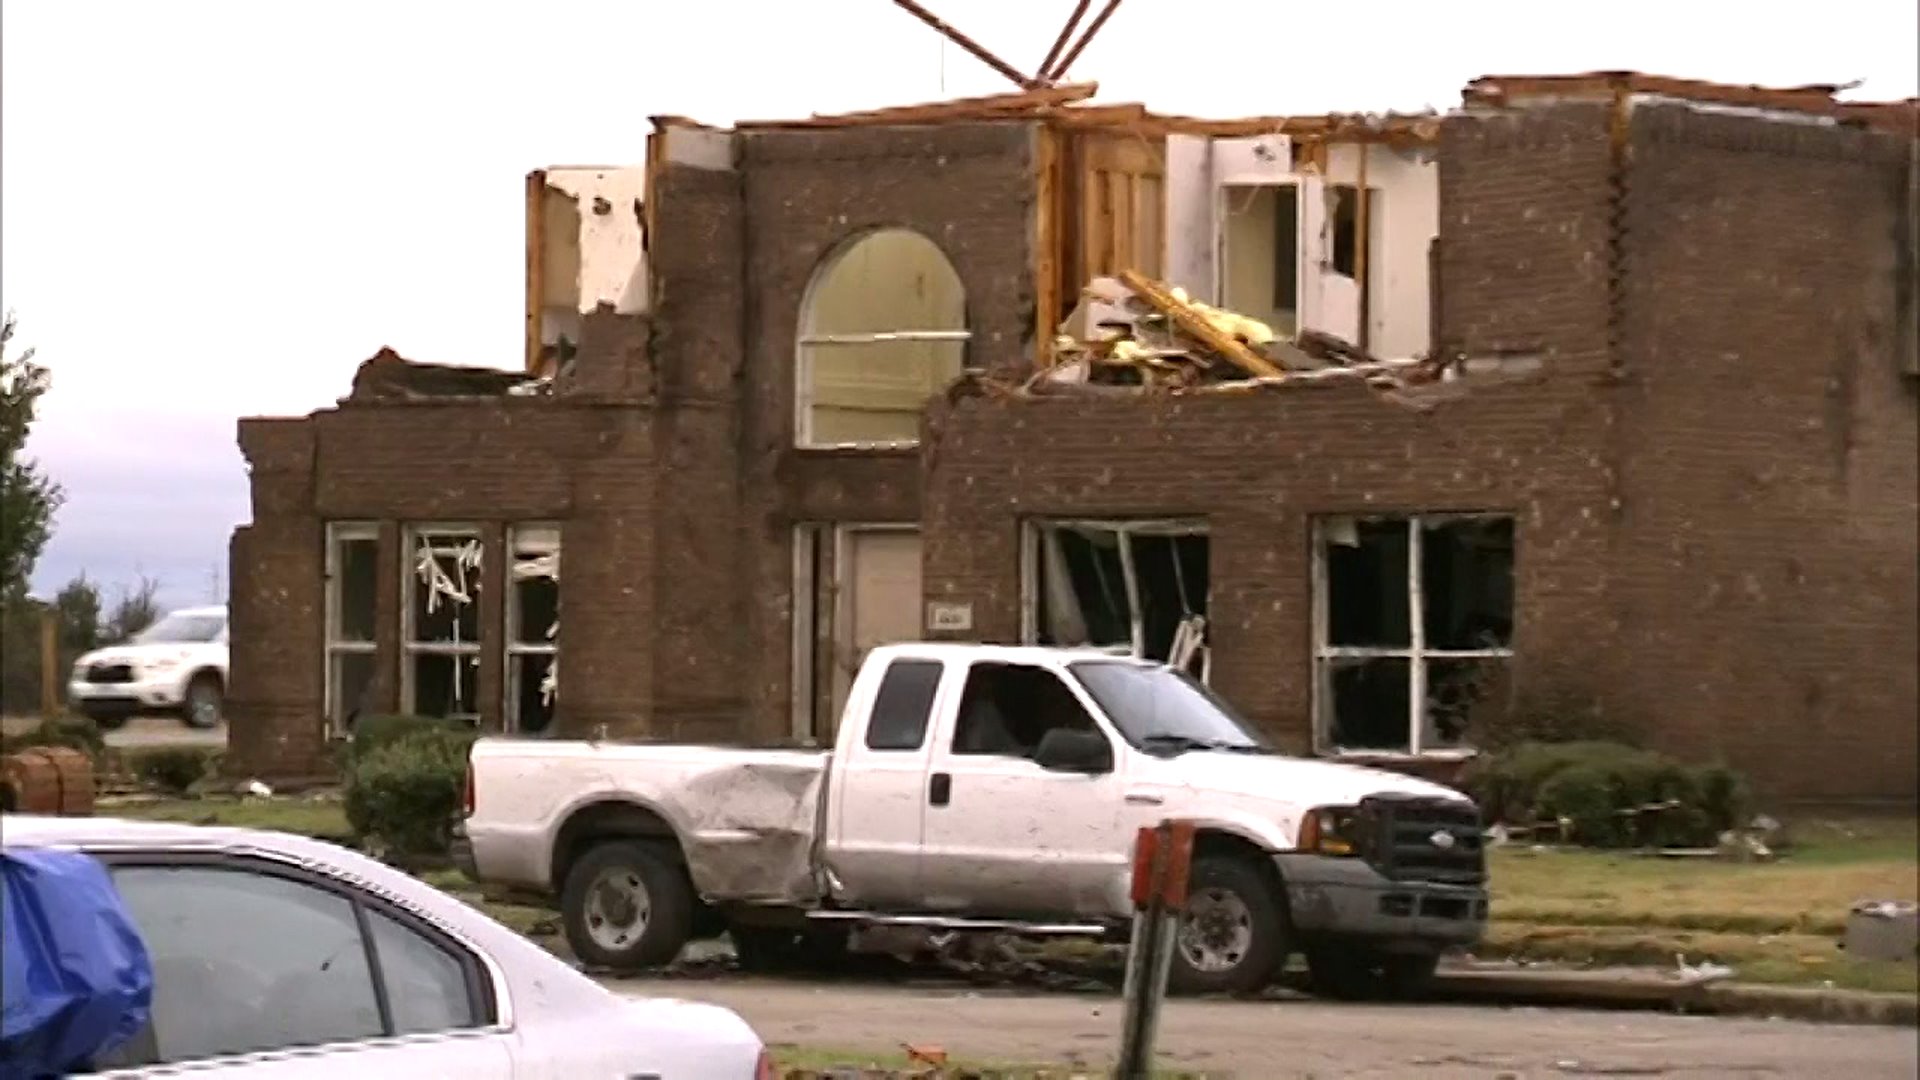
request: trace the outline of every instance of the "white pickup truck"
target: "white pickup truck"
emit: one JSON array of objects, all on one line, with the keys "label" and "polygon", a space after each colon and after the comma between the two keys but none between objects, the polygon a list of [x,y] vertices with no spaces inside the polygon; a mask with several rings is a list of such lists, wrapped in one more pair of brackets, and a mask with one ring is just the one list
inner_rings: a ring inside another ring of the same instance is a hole
[{"label": "white pickup truck", "polygon": [[1093,651],[913,643],[873,649],[855,677],[832,751],[755,749],[654,743],[482,738],[470,754],[465,820],[455,850],[468,874],[483,882],[558,894],[568,941],[582,961],[625,971],[670,962],[691,938],[729,933],[744,965],[770,966],[846,946],[850,936],[880,927],[1124,937],[1130,924],[1131,847],[1138,828],[1175,817],[1199,823],[1189,911],[1179,936],[1171,981],[1178,992],[1252,991],[1271,982],[1292,952],[1304,952],[1317,990],[1337,996],[1390,996],[1424,982],[1444,949],[1478,941],[1488,915],[1481,827],[1475,804],[1454,790],[1397,774],[1276,753],[1200,682],[1162,666]]}]

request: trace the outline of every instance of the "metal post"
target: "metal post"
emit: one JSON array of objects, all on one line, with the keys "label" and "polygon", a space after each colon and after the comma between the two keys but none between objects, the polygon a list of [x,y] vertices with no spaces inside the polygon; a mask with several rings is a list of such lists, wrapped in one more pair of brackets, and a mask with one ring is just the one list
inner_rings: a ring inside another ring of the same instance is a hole
[{"label": "metal post", "polygon": [[48,603],[41,608],[40,645],[40,711],[43,719],[52,720],[59,716],[61,707],[59,691],[58,642],[59,614],[56,604]]},{"label": "metal post", "polygon": [[1190,822],[1163,821],[1158,827],[1140,829],[1136,841],[1132,892],[1135,914],[1123,993],[1125,1000],[1121,1049],[1115,1073],[1117,1080],[1145,1080],[1150,1076],[1160,1009],[1164,999],[1181,914],[1185,905],[1195,826]]}]

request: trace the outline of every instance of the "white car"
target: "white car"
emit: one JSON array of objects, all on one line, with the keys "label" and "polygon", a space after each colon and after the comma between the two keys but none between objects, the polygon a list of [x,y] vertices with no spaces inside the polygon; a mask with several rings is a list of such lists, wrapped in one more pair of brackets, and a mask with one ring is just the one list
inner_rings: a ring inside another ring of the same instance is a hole
[{"label": "white car", "polygon": [[116,728],[140,712],[174,712],[194,728],[215,728],[221,723],[229,663],[228,610],[222,605],[172,611],[125,643],[83,654],[75,663],[67,691],[70,705],[106,729]]},{"label": "white car", "polygon": [[473,908],[375,860],[320,841],[278,833],[176,824],[7,815],[0,822],[5,847],[80,850],[104,862],[149,951],[155,978],[151,1022],[96,1066],[96,1076],[240,1076],[265,1080],[349,1077],[458,1077],[464,1080],[595,1077],[676,1080],[764,1080],[774,1073],[763,1043],[739,1015],[718,1006],[672,1000],[622,998]]}]

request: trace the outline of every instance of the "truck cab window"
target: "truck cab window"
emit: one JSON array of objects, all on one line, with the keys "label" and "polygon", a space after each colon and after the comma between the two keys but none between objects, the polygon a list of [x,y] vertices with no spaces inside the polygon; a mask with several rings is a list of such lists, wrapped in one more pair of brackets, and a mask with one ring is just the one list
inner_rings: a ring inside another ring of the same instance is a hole
[{"label": "truck cab window", "polygon": [[952,747],[954,754],[1003,756],[1031,758],[1044,735],[1051,729],[1096,730],[1094,722],[1070,690],[1056,675],[1044,668],[1016,664],[980,663],[971,668],[961,702]]},{"label": "truck cab window", "polygon": [[944,667],[941,662],[926,660],[895,660],[888,668],[877,691],[871,708],[865,744],[868,749],[882,751],[910,751],[920,749],[924,741],[934,699]]}]

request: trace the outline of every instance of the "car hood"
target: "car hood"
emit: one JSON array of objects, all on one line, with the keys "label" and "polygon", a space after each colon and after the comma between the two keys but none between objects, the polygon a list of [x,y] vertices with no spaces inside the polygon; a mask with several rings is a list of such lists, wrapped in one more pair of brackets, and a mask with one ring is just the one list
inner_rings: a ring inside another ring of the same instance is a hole
[{"label": "car hood", "polygon": [[78,665],[133,663],[151,663],[164,660],[185,661],[217,645],[213,643],[163,643],[141,644],[130,643],[103,648],[83,654],[75,660]]},{"label": "car hood", "polygon": [[1355,804],[1368,795],[1393,794],[1470,802],[1467,797],[1454,789],[1394,772],[1355,765],[1304,758],[1194,750],[1160,762],[1154,779],[1196,789],[1288,803],[1300,807]]}]

